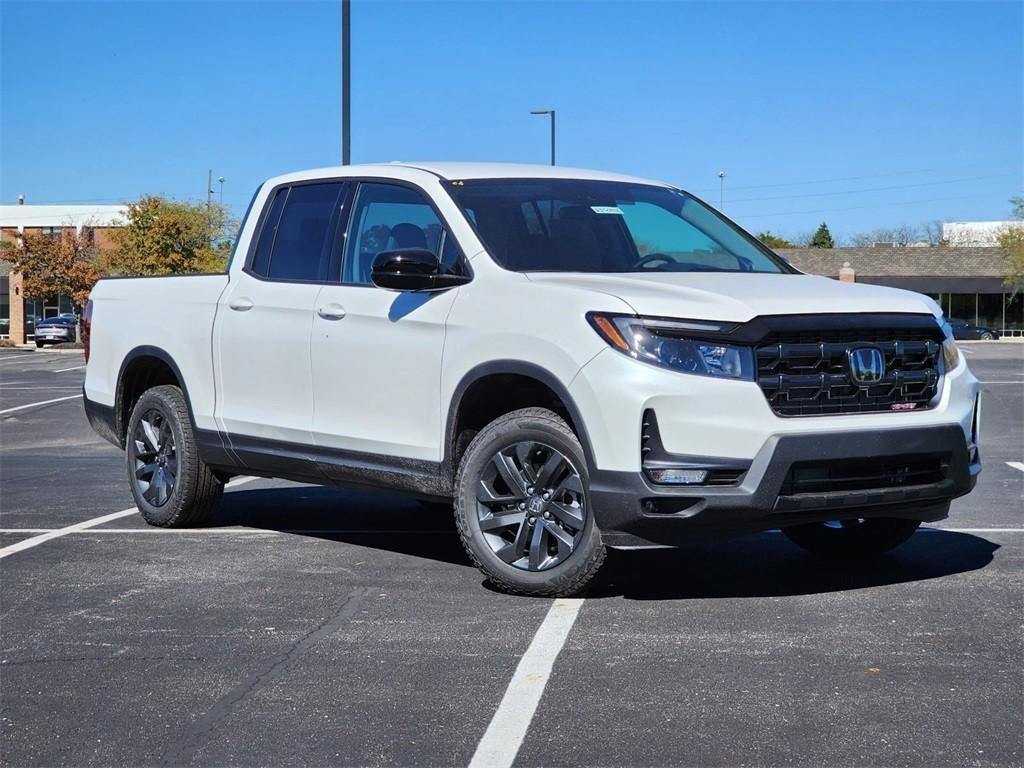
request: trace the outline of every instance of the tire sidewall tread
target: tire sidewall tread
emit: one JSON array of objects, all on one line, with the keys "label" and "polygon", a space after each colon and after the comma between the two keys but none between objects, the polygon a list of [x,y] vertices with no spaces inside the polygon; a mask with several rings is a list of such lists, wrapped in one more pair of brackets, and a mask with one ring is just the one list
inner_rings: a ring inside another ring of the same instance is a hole
[{"label": "tire sidewall tread", "polygon": [[[456,477],[454,514],[461,541],[472,563],[484,573],[495,587],[512,594],[549,597],[565,597],[579,594],[600,568],[606,553],[593,513],[589,495],[589,474],[581,444],[566,422],[551,411],[543,408],[527,408],[511,412],[496,419],[474,436],[461,459]],[[493,554],[479,529],[475,500],[478,472],[500,447],[521,440],[547,441],[569,458],[582,477],[586,488],[587,518],[582,539],[573,553],[566,561],[549,570],[534,572],[516,568],[501,561]]]},{"label": "tire sidewall tread", "polygon": [[[150,525],[169,528],[193,526],[206,520],[218,509],[224,486],[200,458],[186,401],[180,388],[172,385],[160,385],[144,392],[133,408],[127,427],[125,456],[131,491],[142,516]],[[175,442],[177,469],[174,488],[167,502],[159,507],[150,504],[138,490],[134,478],[134,461],[131,446],[136,427],[143,414],[151,408],[157,408],[170,420]]]}]

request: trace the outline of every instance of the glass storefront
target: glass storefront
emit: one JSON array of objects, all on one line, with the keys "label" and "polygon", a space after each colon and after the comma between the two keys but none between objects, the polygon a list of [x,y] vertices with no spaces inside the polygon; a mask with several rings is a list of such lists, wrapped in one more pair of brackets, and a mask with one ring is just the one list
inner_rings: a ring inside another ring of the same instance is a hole
[{"label": "glass storefront", "polygon": [[1004,333],[1009,332],[1016,336],[1024,332],[1024,292],[998,294],[952,293],[930,295],[938,302],[947,318],[963,320],[971,324],[995,329]]}]

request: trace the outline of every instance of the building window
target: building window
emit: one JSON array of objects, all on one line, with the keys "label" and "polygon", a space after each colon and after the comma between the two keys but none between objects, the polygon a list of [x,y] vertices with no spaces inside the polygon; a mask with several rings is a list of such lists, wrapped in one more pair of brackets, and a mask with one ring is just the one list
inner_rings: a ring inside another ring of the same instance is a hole
[{"label": "building window", "polygon": [[42,301],[37,299],[24,299],[24,318],[26,339],[34,338],[35,323],[44,319],[44,306]]},{"label": "building window", "polygon": [[1003,294],[978,294],[977,299],[978,313],[977,324],[981,326],[998,329],[1002,327],[1002,316]]},{"label": "building window", "polygon": [[9,278],[7,275],[0,277],[0,338],[8,338],[10,333],[10,311]]},{"label": "building window", "polygon": [[1005,321],[1004,330],[1012,330],[1019,331],[1024,330],[1024,292],[1018,292],[1014,294],[1004,294],[1005,300]]},{"label": "building window", "polygon": [[977,294],[971,293],[967,294],[949,294],[949,310],[946,316],[951,319],[963,320],[971,324],[976,324],[976,306]]}]

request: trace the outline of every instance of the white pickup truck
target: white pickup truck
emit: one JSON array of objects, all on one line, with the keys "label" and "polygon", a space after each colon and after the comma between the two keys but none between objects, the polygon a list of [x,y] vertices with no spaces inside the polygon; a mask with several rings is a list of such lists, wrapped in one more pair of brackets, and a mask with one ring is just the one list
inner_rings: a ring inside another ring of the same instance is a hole
[{"label": "white pickup truck", "polygon": [[702,201],[670,185],[615,174],[541,166],[448,163],[367,165],[306,171],[270,179],[258,190],[244,219],[227,274],[99,281],[86,312],[89,343],[84,407],[95,430],[125,451],[129,483],[143,517],[154,526],[201,524],[217,506],[226,480],[240,474],[386,490],[452,506],[467,553],[496,586],[523,594],[564,595],[578,593],[597,572],[607,547],[671,546],[708,533],[732,534],[780,528],[795,542],[825,557],[865,557],[899,546],[921,523],[946,517],[951,499],[971,491],[978,473],[979,385],[961,357],[937,305],[922,294],[803,275]]}]

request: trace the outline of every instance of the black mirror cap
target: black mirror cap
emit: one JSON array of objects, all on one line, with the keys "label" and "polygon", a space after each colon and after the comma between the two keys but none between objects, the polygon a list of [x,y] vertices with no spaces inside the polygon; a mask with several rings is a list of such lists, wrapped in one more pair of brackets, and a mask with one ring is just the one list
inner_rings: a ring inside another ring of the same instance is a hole
[{"label": "black mirror cap", "polygon": [[436,255],[427,248],[404,248],[382,251],[376,256],[371,266],[371,280],[377,286],[385,289],[399,291],[432,291],[443,290],[469,282],[469,277],[458,275],[440,273],[441,265]]}]

